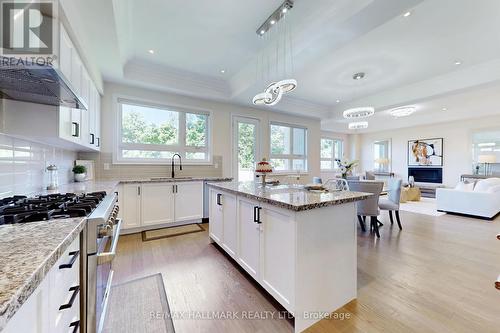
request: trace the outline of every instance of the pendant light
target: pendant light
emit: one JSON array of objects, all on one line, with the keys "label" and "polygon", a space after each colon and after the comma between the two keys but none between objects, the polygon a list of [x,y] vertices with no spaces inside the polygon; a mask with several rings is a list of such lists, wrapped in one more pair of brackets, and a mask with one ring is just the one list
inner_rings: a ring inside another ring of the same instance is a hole
[{"label": "pendant light", "polygon": [[[290,56],[290,62],[291,72],[293,72],[293,57],[291,45],[291,35],[284,16],[293,8],[293,0],[287,0],[280,5],[256,31],[257,35],[261,38],[266,38],[267,42],[271,40],[268,36],[272,27],[276,32],[276,56],[275,72],[276,76],[288,76],[290,71],[287,67],[287,51]],[[261,105],[274,106],[279,102],[284,94],[293,91],[297,86],[297,82],[294,78],[289,78],[270,83],[263,92],[256,94],[252,100],[254,105]],[[267,79],[270,79],[271,73],[271,52],[267,53]],[[280,73],[280,57],[282,56],[281,63],[283,67],[282,73]],[[283,49],[282,55],[280,52],[280,43]],[[261,66],[264,67],[264,58],[261,63]],[[277,23],[281,21],[281,25]],[[288,39],[288,47],[287,44],[287,37]]]}]

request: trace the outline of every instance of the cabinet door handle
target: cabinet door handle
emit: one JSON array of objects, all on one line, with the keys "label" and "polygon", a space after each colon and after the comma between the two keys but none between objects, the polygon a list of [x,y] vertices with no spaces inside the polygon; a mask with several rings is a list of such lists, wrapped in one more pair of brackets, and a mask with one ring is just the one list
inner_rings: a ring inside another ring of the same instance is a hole
[{"label": "cabinet door handle", "polygon": [[138,189],[138,194],[140,197],[141,193],[141,188],[139,185],[137,189]]},{"label": "cabinet door handle", "polygon": [[80,133],[79,128],[79,123],[75,122],[72,122],[72,136],[74,137],[78,137],[80,136],[79,131]]},{"label": "cabinet door handle", "polygon": [[178,192],[178,185],[175,185],[175,190],[177,194]]},{"label": "cabinet door handle", "polygon": [[175,190],[175,185],[172,185],[172,193],[176,194],[174,193],[176,193]]},{"label": "cabinet door handle", "polygon": [[255,221],[259,224],[263,223],[262,222],[260,219],[260,212],[262,208],[263,207],[257,207],[257,221]]},{"label": "cabinet door handle", "polygon": [[90,144],[94,144],[95,140],[95,135],[92,133],[90,133]]},{"label": "cabinet door handle", "polygon": [[221,194],[219,193],[217,193],[217,205],[222,206],[221,201]]},{"label": "cabinet door handle", "polygon": [[257,218],[257,214],[258,206],[254,206],[254,213],[253,222],[257,223],[258,222]]},{"label": "cabinet door handle", "polygon": [[68,263],[59,265],[59,269],[64,269],[69,268],[70,270],[78,257],[80,252],[78,251],[73,251],[68,253],[70,254],[68,255],[72,256],[69,262]]},{"label": "cabinet door handle", "polygon": [[97,147],[100,147],[100,139],[98,136],[97,141]]},{"label": "cabinet door handle", "polygon": [[78,320],[73,322],[69,325],[70,328],[73,327],[73,329],[72,333],[74,333],[78,332],[79,327],[80,325],[80,321]]},{"label": "cabinet door handle", "polygon": [[73,292],[69,301],[67,304],[64,304],[59,307],[59,310],[63,310],[69,308],[71,308],[80,290],[80,286],[78,285],[70,288],[70,289],[68,290]]}]

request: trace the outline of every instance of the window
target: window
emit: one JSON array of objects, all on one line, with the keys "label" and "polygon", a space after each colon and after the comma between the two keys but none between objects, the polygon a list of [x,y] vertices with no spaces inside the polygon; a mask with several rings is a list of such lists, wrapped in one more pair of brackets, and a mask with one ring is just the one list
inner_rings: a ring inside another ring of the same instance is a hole
[{"label": "window", "polygon": [[325,138],[321,138],[321,159],[320,163],[321,167],[321,170],[334,170],[338,168],[337,161],[336,163],[335,159],[340,159],[343,155],[343,141],[337,139]]},{"label": "window", "polygon": [[182,158],[190,163],[206,163],[210,162],[208,130],[209,126],[209,113],[194,112],[161,106],[141,105],[130,101],[118,100],[119,112],[118,116],[119,126],[116,154],[116,160],[120,162],[143,163],[163,163],[168,162],[175,153],[181,154]]},{"label": "window", "polygon": [[374,150],[374,170],[380,172],[390,172],[390,158],[391,140],[383,140],[381,141],[375,141],[373,146]]},{"label": "window", "polygon": [[270,161],[275,171],[307,171],[307,129],[283,124],[271,123],[270,130],[270,146],[271,152]]}]

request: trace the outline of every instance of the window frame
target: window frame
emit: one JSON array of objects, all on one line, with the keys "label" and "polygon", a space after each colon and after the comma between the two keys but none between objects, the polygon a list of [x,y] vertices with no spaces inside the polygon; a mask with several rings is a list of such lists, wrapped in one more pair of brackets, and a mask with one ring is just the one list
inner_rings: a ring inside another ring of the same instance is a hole
[{"label": "window frame", "polygon": [[[269,161],[276,159],[283,159],[288,160],[289,166],[293,166],[293,160],[304,160],[305,168],[300,170],[289,169],[283,170],[275,170],[273,165],[273,173],[280,174],[288,174],[300,172],[301,173],[308,173],[308,129],[307,127],[294,124],[276,121],[270,121],[269,124]],[[272,125],[286,127],[290,128],[290,144],[289,148],[290,150],[290,154],[273,154],[272,151],[271,129]],[[293,154],[293,148],[294,138],[293,129],[300,129],[304,130],[304,155]]]},{"label": "window frame", "polygon": [[[113,164],[146,164],[165,165],[170,164],[172,158],[124,158],[121,151],[125,149],[177,152],[182,156],[182,161],[184,165],[212,165],[212,112],[208,110],[154,102],[147,100],[118,95],[113,97],[115,108],[115,133],[113,145]],[[179,113],[179,118],[178,143],[175,145],[151,144],[133,143],[122,143],[122,104],[172,111]],[[207,116],[207,125],[205,129],[205,147],[200,147],[186,146],[186,113],[203,115]],[[205,152],[206,158],[202,160],[186,159],[186,153],[194,153],[197,152]]]},{"label": "window frame", "polygon": [[[322,136],[320,139],[320,171],[338,171],[339,169],[335,160],[336,147],[335,142],[340,142],[340,153],[338,154],[338,158],[342,159],[344,152],[344,140],[338,138],[326,137]],[[332,150],[332,157],[330,158],[325,158],[321,157],[321,147],[322,149],[321,142],[323,140],[329,140],[333,141]],[[321,162],[323,161],[331,161],[332,163],[333,168],[321,168]]]}]

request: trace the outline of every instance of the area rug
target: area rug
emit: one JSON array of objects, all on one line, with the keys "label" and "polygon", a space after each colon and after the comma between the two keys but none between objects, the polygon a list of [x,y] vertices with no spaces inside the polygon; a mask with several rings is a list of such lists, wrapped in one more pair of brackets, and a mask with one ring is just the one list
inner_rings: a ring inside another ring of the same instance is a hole
[{"label": "area rug", "polygon": [[174,333],[175,331],[170,315],[170,311],[163,282],[162,275],[159,273],[113,286],[110,293],[108,302],[108,310],[103,329],[104,333],[136,333],[140,332],[155,333]]},{"label": "area rug", "polygon": [[409,201],[405,203],[400,203],[400,210],[432,216],[441,216],[447,213],[437,211],[437,204],[435,198],[428,198],[422,197],[420,201]]},{"label": "area rug", "polygon": [[184,225],[180,226],[170,227],[158,229],[143,231],[142,234],[142,241],[148,241],[177,236],[192,233],[206,231],[199,224],[195,223],[195,224]]}]

